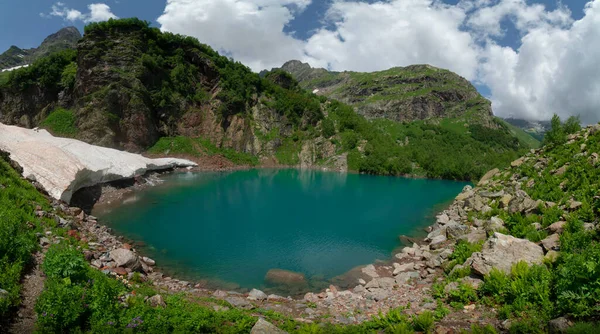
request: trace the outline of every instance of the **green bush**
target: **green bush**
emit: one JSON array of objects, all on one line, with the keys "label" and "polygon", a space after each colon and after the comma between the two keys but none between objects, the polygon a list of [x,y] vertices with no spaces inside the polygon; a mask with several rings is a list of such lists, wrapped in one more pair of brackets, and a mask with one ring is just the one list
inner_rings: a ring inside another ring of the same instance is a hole
[{"label": "green bush", "polygon": [[414,329],[417,331],[426,333],[430,333],[433,328],[433,327],[435,320],[432,312],[428,311],[425,311],[420,314],[413,317],[412,321]]},{"label": "green bush", "polygon": [[77,283],[84,281],[87,277],[89,267],[81,252],[74,248],[64,244],[60,244],[58,245],[54,245],[48,250],[42,267],[45,273],[49,278],[59,280],[64,279],[68,279],[70,282]]}]

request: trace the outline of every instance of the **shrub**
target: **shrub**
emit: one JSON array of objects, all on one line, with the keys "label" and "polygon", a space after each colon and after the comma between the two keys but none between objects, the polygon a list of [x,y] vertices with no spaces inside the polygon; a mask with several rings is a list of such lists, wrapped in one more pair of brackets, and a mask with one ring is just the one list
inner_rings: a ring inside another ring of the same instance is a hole
[{"label": "shrub", "polygon": [[59,244],[57,245],[53,245],[48,251],[42,267],[46,275],[50,278],[58,280],[67,279],[71,282],[75,283],[84,281],[86,279],[88,271],[88,265],[80,251],[74,248],[64,244]]},{"label": "shrub", "polygon": [[433,326],[435,321],[433,313],[429,311],[425,311],[420,314],[415,316],[413,316],[412,321],[414,329],[417,331],[428,333],[433,329]]}]

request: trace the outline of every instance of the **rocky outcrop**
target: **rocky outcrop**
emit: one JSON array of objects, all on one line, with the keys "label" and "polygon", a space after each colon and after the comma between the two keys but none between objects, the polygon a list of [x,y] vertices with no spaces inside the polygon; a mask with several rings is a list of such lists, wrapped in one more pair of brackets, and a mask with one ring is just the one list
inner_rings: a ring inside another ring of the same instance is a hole
[{"label": "rocky outcrop", "polygon": [[9,152],[11,160],[20,165],[23,176],[38,183],[54,198],[69,202],[72,196],[78,189],[112,181],[131,178],[142,175],[148,171],[169,169],[179,167],[195,166],[195,163],[186,160],[166,158],[162,159],[149,159],[139,155],[91,145],[72,139],[55,137],[44,130],[32,130],[0,124],[0,151]]},{"label": "rocky outcrop", "polygon": [[367,73],[346,72],[334,72],[319,68],[313,68],[309,65],[296,60],[285,62],[281,69],[293,75],[302,87],[319,95],[324,95],[354,106],[358,113],[369,119],[384,118],[401,122],[446,118],[458,118],[462,116],[469,110],[477,113],[476,122],[485,126],[496,128],[497,124],[493,120],[490,102],[483,98],[468,81],[454,73],[428,65],[414,65],[406,67],[398,67],[383,71]]},{"label": "rocky outcrop", "polygon": [[482,251],[474,254],[464,263],[471,267],[474,273],[484,276],[490,273],[493,267],[507,274],[510,274],[512,266],[518,262],[523,261],[530,265],[535,264],[541,264],[544,257],[544,252],[542,248],[534,243],[527,240],[517,238],[496,232],[484,245]]},{"label": "rocky outcrop", "polygon": [[255,324],[251,330],[250,334],[286,334],[288,333],[280,329],[268,322],[262,318],[258,318],[258,320]]}]

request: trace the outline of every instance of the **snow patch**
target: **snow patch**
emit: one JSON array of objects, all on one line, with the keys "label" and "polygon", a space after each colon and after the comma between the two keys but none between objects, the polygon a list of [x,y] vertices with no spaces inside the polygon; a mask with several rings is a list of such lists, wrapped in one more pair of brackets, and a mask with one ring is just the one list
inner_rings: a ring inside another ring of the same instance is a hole
[{"label": "snow patch", "polygon": [[30,65],[28,64],[24,65],[23,65],[10,68],[4,69],[3,68],[1,72],[7,72],[19,69],[28,67]]},{"label": "snow patch", "polygon": [[172,158],[150,159],[137,154],[91,145],[74,139],[55,137],[45,130],[25,129],[0,123],[0,151],[10,152],[10,158],[23,168],[23,177],[37,181],[53,198],[62,200],[69,203],[73,194],[79,189],[103,183],[140,176],[149,171],[180,167],[197,166],[193,161]]}]

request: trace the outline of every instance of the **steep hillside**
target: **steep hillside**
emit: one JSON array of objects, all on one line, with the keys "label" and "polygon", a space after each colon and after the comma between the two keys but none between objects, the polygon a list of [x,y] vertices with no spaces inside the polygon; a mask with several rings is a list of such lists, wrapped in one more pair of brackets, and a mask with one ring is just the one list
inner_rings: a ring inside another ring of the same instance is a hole
[{"label": "steep hillside", "polygon": [[28,49],[22,49],[16,46],[12,46],[5,52],[0,55],[0,71],[15,67],[29,64],[39,59],[47,56],[53,53],[67,49],[74,49],[78,40],[81,39],[81,33],[74,27],[68,27],[62,29],[46,38],[38,48]]},{"label": "steep hillside", "polygon": [[523,119],[513,118],[507,118],[503,120],[516,127],[521,129],[530,135],[538,140],[543,140],[544,134],[549,130],[551,126],[550,121],[541,121],[537,122],[533,121],[528,121]]},{"label": "steep hillside", "polygon": [[420,120],[443,119],[454,118],[470,124],[478,124],[488,127],[497,128],[492,112],[490,102],[481,96],[469,81],[450,71],[427,65],[417,65],[393,68],[383,71],[367,73],[344,71],[346,72],[331,72],[324,69],[313,69],[310,65],[293,60],[284,64],[281,69],[293,75],[303,88],[354,106],[358,113],[369,119],[383,118],[401,122]]},{"label": "steep hillside", "polygon": [[[489,115],[489,106],[464,79],[449,91],[432,84],[446,77],[458,80],[446,71],[417,66],[420,78],[412,84],[437,95],[452,91],[453,95],[480,101],[467,109],[467,103],[450,101],[435,105],[436,112],[451,113],[457,117],[405,123],[382,119],[368,120],[343,103],[307,92],[287,72],[276,70],[260,76],[241,64],[230,60],[192,38],[162,32],[137,19],[123,19],[88,25],[75,50],[66,50],[40,59],[27,68],[10,72],[4,83],[0,79],[0,122],[28,127],[43,126],[56,135],[72,137],[93,144],[139,152],[148,151],[154,155],[177,154],[193,157],[221,155],[238,164],[268,163],[309,167],[318,166],[376,174],[413,175],[467,180],[477,178],[492,167],[506,165],[531,145],[516,138],[507,127]],[[377,82],[383,88],[387,83]]]}]

